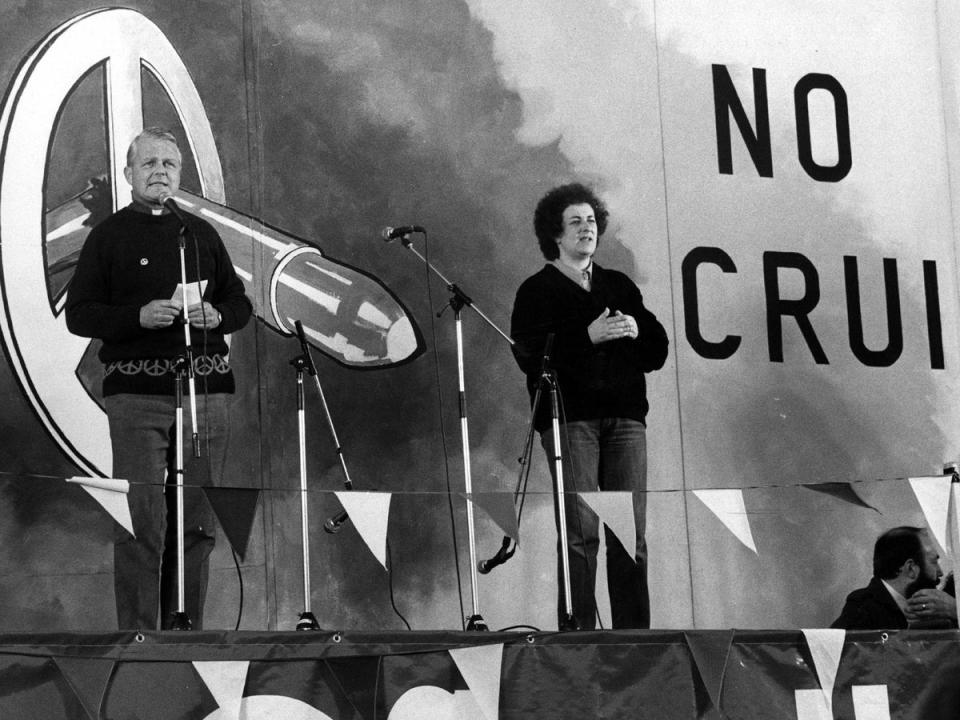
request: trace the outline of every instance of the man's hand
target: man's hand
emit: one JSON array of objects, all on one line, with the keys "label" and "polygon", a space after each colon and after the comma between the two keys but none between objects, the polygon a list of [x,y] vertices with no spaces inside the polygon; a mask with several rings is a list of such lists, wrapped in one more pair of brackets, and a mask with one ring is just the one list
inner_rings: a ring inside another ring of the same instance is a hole
[{"label": "man's hand", "polygon": [[907,617],[909,621],[952,620],[956,619],[956,599],[939,589],[923,589],[915,593],[907,600],[908,606]]},{"label": "man's hand", "polygon": [[611,316],[609,308],[605,308],[603,312],[588,326],[588,334],[591,341],[594,345],[613,340],[628,338],[634,339],[638,337],[638,328],[635,318],[617,311]]},{"label": "man's hand", "polygon": [[210,303],[203,301],[201,303],[191,306],[188,312],[188,319],[191,326],[200,329],[212,329],[217,327],[221,321],[221,315]]},{"label": "man's hand", "polygon": [[141,307],[139,320],[142,328],[149,329],[156,329],[168,327],[173,324],[179,315],[181,306],[179,303],[169,299],[156,299]]}]

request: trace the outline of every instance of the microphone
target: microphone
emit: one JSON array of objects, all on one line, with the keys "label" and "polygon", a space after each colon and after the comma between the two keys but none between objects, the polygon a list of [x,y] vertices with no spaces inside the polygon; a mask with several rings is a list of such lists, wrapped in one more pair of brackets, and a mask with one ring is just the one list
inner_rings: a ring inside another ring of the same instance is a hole
[{"label": "microphone", "polygon": [[163,206],[167,208],[171,213],[175,215],[182,225],[186,226],[187,225],[185,217],[174,199],[172,195],[167,195],[162,201]]},{"label": "microphone", "polygon": [[327,519],[324,525],[324,531],[330,534],[334,534],[340,531],[343,524],[349,520],[349,514],[345,511],[341,511],[340,513]]},{"label": "microphone", "polygon": [[494,557],[488,560],[478,562],[477,567],[478,571],[482,574],[486,574],[496,567],[504,563],[513,556],[516,550],[516,545],[512,550],[508,550],[512,539],[508,536],[504,536],[501,546]]},{"label": "microphone", "polygon": [[316,376],[317,372],[312,357],[305,335],[301,320],[295,320],[296,335],[299,341],[303,355],[302,356],[305,362],[306,368],[311,376]]},{"label": "microphone", "polygon": [[410,234],[415,232],[420,233],[425,233],[426,231],[423,227],[415,225],[411,225],[409,226],[402,226],[395,228],[388,226],[384,227],[381,233],[381,238],[386,242],[390,242],[396,239]]}]

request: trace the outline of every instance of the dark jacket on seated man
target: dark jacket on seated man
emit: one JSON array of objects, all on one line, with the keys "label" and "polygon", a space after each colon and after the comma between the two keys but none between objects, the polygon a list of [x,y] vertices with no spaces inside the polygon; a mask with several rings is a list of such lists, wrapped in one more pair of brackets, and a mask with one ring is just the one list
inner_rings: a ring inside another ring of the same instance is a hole
[{"label": "dark jacket on seated man", "polygon": [[849,594],[839,617],[831,624],[831,628],[840,628],[852,630],[891,629],[904,629],[908,627],[908,621],[898,605],[879,578],[873,577],[865,588],[858,589]]},{"label": "dark jacket on seated man", "polygon": [[936,589],[942,575],[937,550],[924,529],[904,526],[884,532],[876,541],[873,560],[873,576],[868,585],[849,594],[839,617],[831,624],[832,628],[863,630],[957,627],[956,604],[952,590],[952,583],[948,582],[950,592]]}]

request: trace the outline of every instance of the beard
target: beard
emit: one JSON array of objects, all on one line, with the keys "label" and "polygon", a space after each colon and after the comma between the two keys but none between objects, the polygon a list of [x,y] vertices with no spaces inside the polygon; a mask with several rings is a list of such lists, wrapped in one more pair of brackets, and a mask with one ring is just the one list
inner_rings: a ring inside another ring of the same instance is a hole
[{"label": "beard", "polygon": [[909,597],[920,590],[927,589],[933,589],[937,587],[938,583],[938,579],[934,576],[927,573],[923,572],[918,578],[905,588],[906,592],[904,597]]}]

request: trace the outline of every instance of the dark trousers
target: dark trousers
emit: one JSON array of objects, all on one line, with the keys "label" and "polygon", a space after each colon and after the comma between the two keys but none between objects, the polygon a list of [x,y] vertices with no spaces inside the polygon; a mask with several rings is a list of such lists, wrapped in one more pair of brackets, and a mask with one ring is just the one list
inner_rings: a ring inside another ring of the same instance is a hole
[{"label": "dark trousers", "polygon": [[[594,629],[596,625],[595,585],[599,542],[599,519],[574,493],[599,490],[632,492],[634,518],[636,526],[636,546],[629,552],[610,530],[605,528],[607,573],[613,628],[650,628],[650,615],[645,534],[646,491],[646,448],[645,425],[639,421],[621,418],[568,422],[560,426],[561,450],[573,615],[580,629]],[[540,436],[550,467],[551,476],[555,478],[552,428],[548,428]],[[564,601],[562,559],[558,540],[558,616],[562,622]]]},{"label": "dark trousers", "polygon": [[[118,525],[115,530],[115,590],[119,629],[151,630],[169,628],[173,613],[179,609],[177,558],[176,493],[175,397],[170,396],[123,394],[105,397],[105,404],[110,428],[113,458],[113,477],[130,480],[129,503],[135,537]],[[222,475],[229,429],[226,395],[215,394],[205,397],[197,395],[197,414],[201,451],[200,459],[193,457],[189,400],[184,398],[183,460],[184,470],[184,608],[195,629],[201,629],[208,574],[208,559],[215,543],[215,529],[213,513],[200,486],[219,484]]]}]

